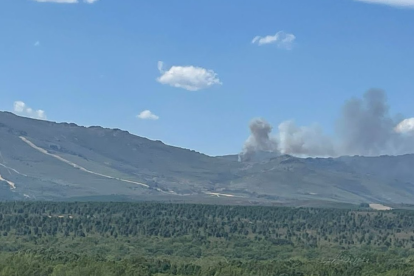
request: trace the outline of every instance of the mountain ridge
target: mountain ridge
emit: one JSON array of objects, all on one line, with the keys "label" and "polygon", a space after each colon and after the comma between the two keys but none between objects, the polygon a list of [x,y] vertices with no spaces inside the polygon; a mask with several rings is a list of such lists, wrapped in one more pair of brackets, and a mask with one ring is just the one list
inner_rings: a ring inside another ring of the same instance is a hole
[{"label": "mountain ridge", "polygon": [[[414,203],[414,174],[410,169],[414,164],[414,155],[368,157],[354,156],[347,156],[336,158],[299,158],[285,155],[277,156],[270,154],[253,162],[238,162],[237,155],[212,157],[192,150],[167,145],[161,142],[134,135],[127,131],[96,126],[85,127],[72,123],[60,123],[24,118],[8,112],[0,112],[0,177],[0,189],[4,192],[0,200],[15,199],[40,200],[60,200],[83,197],[126,197],[149,200],[183,200],[190,199],[197,202],[225,201],[243,204],[247,203],[272,204],[309,200],[348,203],[374,202],[391,204]],[[8,182],[14,183],[16,187],[12,187]]]}]

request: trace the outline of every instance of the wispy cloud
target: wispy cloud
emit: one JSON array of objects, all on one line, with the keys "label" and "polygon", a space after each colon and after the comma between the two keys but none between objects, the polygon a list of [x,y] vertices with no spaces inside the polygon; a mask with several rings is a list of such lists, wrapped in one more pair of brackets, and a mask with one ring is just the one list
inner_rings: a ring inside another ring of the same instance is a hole
[{"label": "wispy cloud", "polygon": [[356,1],[374,4],[379,4],[397,7],[402,8],[414,8],[414,0],[354,0]]},{"label": "wispy cloud", "polygon": [[54,3],[69,4],[73,4],[77,3],[82,2],[90,4],[92,4],[98,1],[99,0],[82,0],[84,1],[78,0],[34,0],[35,2],[44,3]]},{"label": "wispy cloud", "polygon": [[158,69],[162,75],[156,79],[160,84],[166,84],[174,87],[181,88],[191,91],[197,91],[203,89],[208,88],[214,85],[221,85],[222,83],[215,72],[201,67],[189,66],[173,66],[169,69],[165,71],[164,66],[162,61],[158,61]]},{"label": "wispy cloud", "polygon": [[36,47],[40,46],[40,41],[36,41],[33,46]]},{"label": "wispy cloud", "polygon": [[147,120],[158,120],[159,118],[160,117],[154,114],[149,110],[145,110],[143,111],[138,115],[137,116],[138,119]]},{"label": "wispy cloud", "polygon": [[20,101],[15,101],[14,103],[14,107],[13,109],[15,113],[19,115],[36,119],[45,120],[47,119],[47,117],[44,111],[39,109],[40,110],[35,110],[26,105],[24,102]]},{"label": "wispy cloud", "polygon": [[294,42],[296,39],[295,35],[281,31],[280,31],[273,35],[269,35],[262,37],[263,36],[258,36],[254,37],[251,43],[256,44],[260,46],[268,44],[275,44],[280,48],[289,50],[292,49]]}]

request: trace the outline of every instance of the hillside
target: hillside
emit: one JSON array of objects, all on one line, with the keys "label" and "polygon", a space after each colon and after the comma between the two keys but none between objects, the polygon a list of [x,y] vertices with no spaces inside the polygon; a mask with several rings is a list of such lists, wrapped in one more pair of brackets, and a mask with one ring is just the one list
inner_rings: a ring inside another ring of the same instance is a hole
[{"label": "hillside", "polygon": [[260,203],[288,203],[295,202],[305,205],[328,201],[350,203],[372,202],[388,203],[414,203],[414,174],[410,169],[414,164],[414,156],[350,157],[319,159],[302,159],[289,156],[278,156],[270,155],[266,158],[257,158],[255,162],[239,163],[236,156],[212,157],[189,150],[166,145],[159,141],[152,141],[118,129],[107,129],[100,127],[84,127],[73,124],[47,122],[20,117],[8,112],[0,112],[0,200],[27,199],[37,200],[94,199],[149,200],[169,200],[191,202],[214,202],[247,204]]}]

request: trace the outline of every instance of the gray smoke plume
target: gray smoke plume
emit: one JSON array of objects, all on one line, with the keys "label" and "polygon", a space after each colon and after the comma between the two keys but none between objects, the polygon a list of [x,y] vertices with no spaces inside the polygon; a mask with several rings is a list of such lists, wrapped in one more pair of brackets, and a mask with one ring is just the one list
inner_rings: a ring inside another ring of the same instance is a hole
[{"label": "gray smoke plume", "polygon": [[324,135],[322,128],[318,125],[314,125],[306,127],[299,127],[292,121],[285,121],[279,125],[279,132],[278,136],[279,144],[279,151],[283,154],[293,155],[303,157],[313,156],[318,157],[327,157],[336,155],[333,143],[330,137]]},{"label": "gray smoke plume", "polygon": [[386,154],[391,155],[409,153],[413,152],[414,148],[414,140],[394,130],[401,120],[394,119],[390,116],[385,93],[380,90],[370,90],[364,94],[363,99],[352,99],[345,104],[342,110],[342,115],[337,125],[337,132],[341,142],[341,154],[352,155],[356,155],[373,156]]},{"label": "gray smoke plume", "polygon": [[286,121],[281,123],[278,128],[278,133],[273,137],[271,136],[272,126],[262,119],[253,120],[250,125],[251,135],[245,143],[243,151],[240,155],[240,161],[249,160],[254,153],[260,151],[265,151],[304,157],[335,157],[341,155],[361,155],[366,156],[393,155],[414,153],[414,118],[404,119],[391,117],[384,92],[380,90],[368,90],[361,99],[352,99],[344,104],[341,115],[336,125],[336,132],[334,137],[326,136],[319,125],[305,126],[298,126],[292,121]]},{"label": "gray smoke plume", "polygon": [[250,159],[255,153],[260,152],[277,152],[277,141],[275,138],[271,137],[272,127],[269,123],[263,119],[259,118],[251,121],[249,126],[251,134],[244,144],[243,152],[239,156],[240,161],[245,161]]}]

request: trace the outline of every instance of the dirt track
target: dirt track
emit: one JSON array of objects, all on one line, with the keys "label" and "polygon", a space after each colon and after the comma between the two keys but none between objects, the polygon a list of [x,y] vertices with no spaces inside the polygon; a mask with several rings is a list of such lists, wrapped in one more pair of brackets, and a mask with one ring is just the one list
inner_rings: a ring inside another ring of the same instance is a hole
[{"label": "dirt track", "polygon": [[392,208],[381,204],[369,204],[370,208],[377,210],[383,211],[392,210]]},{"label": "dirt track", "polygon": [[56,159],[84,172],[95,175],[110,179],[118,180],[119,181],[142,186],[146,188],[150,187],[146,184],[134,181],[118,178],[103,174],[92,171],[89,170],[72,162],[61,157],[57,155],[49,153],[44,149],[37,146],[30,141],[24,137],[20,136],[19,138],[31,147],[46,155],[56,158]]},{"label": "dirt track", "polygon": [[15,183],[12,182],[5,179],[0,175],[0,181],[2,181],[8,183],[8,184],[12,190],[16,189]]}]

